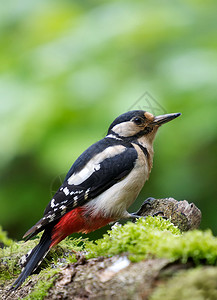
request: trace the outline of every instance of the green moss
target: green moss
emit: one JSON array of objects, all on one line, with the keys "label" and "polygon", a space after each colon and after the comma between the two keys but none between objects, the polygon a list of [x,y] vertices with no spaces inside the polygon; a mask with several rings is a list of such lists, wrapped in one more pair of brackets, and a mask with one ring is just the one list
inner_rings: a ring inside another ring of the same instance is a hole
[{"label": "green moss", "polygon": [[[217,265],[217,238],[213,236],[211,231],[201,231],[197,230],[184,233],[180,233],[179,229],[168,220],[158,217],[148,217],[145,219],[141,218],[134,223],[128,222],[122,226],[114,225],[111,230],[100,239],[94,241],[84,240],[81,238],[77,239],[67,238],[56,247],[52,248],[47,258],[49,261],[53,261],[55,265],[55,269],[47,268],[41,271],[39,275],[39,280],[34,290],[27,299],[43,299],[48,290],[52,285],[56,275],[63,264],[76,262],[76,256],[75,251],[83,251],[87,258],[102,256],[110,256],[123,253],[127,253],[131,261],[139,261],[143,259],[151,257],[162,258],[166,258],[172,261],[179,260],[184,263],[189,259],[193,260],[196,264],[204,264]],[[37,238],[33,241],[13,243],[10,246],[0,250],[0,280],[4,281],[13,277],[17,276],[20,271],[18,264],[18,260],[38,243],[39,239]]]},{"label": "green moss", "polygon": [[216,267],[201,267],[192,270],[184,271],[180,272],[169,280],[166,284],[162,284],[158,287],[150,298],[150,300],[160,300],[164,299],[171,300],[175,300],[173,299],[180,300],[184,299],[187,300],[217,300],[217,271]]},{"label": "green moss", "polygon": [[18,264],[19,259],[31,249],[38,243],[38,239],[34,240],[33,240],[26,242],[12,242],[10,246],[0,249],[0,282],[3,282],[13,277],[19,273],[20,272],[20,268]]},{"label": "green moss", "polygon": [[88,258],[100,256],[108,256],[122,253],[124,252],[129,253],[129,258],[133,261],[138,261],[145,258],[149,255],[153,255],[161,257],[161,254],[159,253],[160,247],[166,244],[168,245],[173,240],[177,239],[181,234],[178,228],[169,221],[158,217],[148,217],[145,219],[141,218],[135,223],[129,222],[122,226],[113,226],[112,230],[111,230],[100,239],[94,242],[86,242],[85,249],[87,252],[87,256]]},{"label": "green moss", "polygon": [[60,242],[59,245],[64,251],[65,252],[78,252],[84,250],[84,246],[88,239],[84,239],[81,237],[77,238],[73,238],[67,237],[67,238]]},{"label": "green moss", "polygon": [[197,264],[202,263],[215,265],[217,262],[217,238],[212,235],[211,231],[202,231],[196,230],[181,234],[178,228],[176,227],[168,220],[163,219],[159,217],[149,217],[145,219],[140,219],[135,223],[129,222],[123,226],[117,226],[107,233],[103,238],[93,242],[86,242],[85,248],[88,258],[100,256],[108,256],[118,254],[125,252],[129,254],[129,258],[133,261],[139,261],[148,257],[168,258],[172,261],[179,259],[184,263],[189,259],[191,259]]},{"label": "green moss", "polygon": [[212,232],[210,230],[204,231],[194,230],[183,234],[180,238],[176,239],[171,239],[171,244],[160,245],[160,256],[166,251],[167,253],[166,257],[170,258],[170,256],[173,260],[180,259],[184,263],[186,263],[188,259],[192,259],[196,264],[202,263],[212,265],[216,265],[217,261],[217,238],[213,236]]},{"label": "green moss", "polygon": [[46,270],[42,270],[38,276],[39,276],[39,279],[30,295],[29,295],[21,299],[30,300],[43,300],[45,296],[47,296],[49,288],[52,287],[53,283],[58,276],[58,274],[60,270],[59,268],[55,269],[47,268]]},{"label": "green moss", "polygon": [[45,262],[48,262],[52,260],[53,263],[58,266],[63,264],[61,263],[73,263],[77,261],[76,257],[76,253],[84,250],[84,245],[87,240],[88,239],[84,239],[81,237],[77,238],[73,238],[67,237],[67,238],[60,242],[56,247],[52,248],[48,254],[45,259]]},{"label": "green moss", "polygon": [[7,237],[7,233],[4,231],[3,230],[1,226],[0,227],[0,244],[2,244],[4,246],[10,246],[13,242],[12,240]]},{"label": "green moss", "polygon": [[[16,242],[11,241],[10,246],[0,249],[0,282],[3,282],[16,276],[21,272],[20,268],[18,263],[19,259],[38,244],[41,234],[39,234],[38,237],[33,240]],[[47,262],[52,260],[57,266],[62,257],[65,261],[71,263],[76,261],[75,254],[74,256],[74,251],[82,251],[84,242],[82,238],[74,239],[67,238],[57,246],[52,248],[42,265],[42,267],[47,266]]]}]

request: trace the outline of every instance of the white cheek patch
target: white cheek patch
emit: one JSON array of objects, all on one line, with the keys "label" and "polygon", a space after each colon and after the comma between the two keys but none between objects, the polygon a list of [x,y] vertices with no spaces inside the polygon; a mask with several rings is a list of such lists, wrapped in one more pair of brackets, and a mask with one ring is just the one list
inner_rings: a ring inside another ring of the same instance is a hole
[{"label": "white cheek patch", "polygon": [[119,136],[126,137],[134,136],[135,135],[141,131],[141,128],[137,127],[133,122],[129,121],[127,122],[125,122],[118,124],[112,128],[112,131],[119,135]]},{"label": "white cheek patch", "polygon": [[116,146],[111,147],[113,146],[107,148],[102,152],[94,156],[84,167],[80,172],[76,173],[75,173],[69,177],[68,182],[69,185],[78,185],[80,184],[90,177],[94,172],[99,170],[100,168],[100,163],[104,161],[107,158],[111,158],[121,153],[126,149],[125,147],[121,145],[118,145]]}]

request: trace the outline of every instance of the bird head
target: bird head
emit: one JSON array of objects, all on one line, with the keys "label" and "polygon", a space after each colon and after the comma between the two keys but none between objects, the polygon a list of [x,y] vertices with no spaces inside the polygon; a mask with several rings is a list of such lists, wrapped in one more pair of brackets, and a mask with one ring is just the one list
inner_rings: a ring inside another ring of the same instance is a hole
[{"label": "bird head", "polygon": [[154,138],[157,131],[160,126],[176,118],[182,114],[180,113],[175,113],[167,114],[156,116],[148,112],[141,110],[133,110],[135,111],[130,111],[123,114],[116,118],[110,126],[108,131],[108,135],[113,135],[117,138],[123,139],[127,139],[132,141],[144,137],[148,140],[153,141]]}]

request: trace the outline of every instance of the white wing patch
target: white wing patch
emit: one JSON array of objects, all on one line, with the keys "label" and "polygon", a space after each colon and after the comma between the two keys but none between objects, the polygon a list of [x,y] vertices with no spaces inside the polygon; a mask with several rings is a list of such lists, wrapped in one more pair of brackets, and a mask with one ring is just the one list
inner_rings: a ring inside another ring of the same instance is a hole
[{"label": "white wing patch", "polygon": [[49,219],[49,223],[53,221],[56,215],[55,213],[49,215],[48,214],[47,219]]},{"label": "white wing patch", "polygon": [[70,192],[68,188],[66,186],[63,190],[63,192],[64,192],[66,196],[70,194]]},{"label": "white wing patch", "polygon": [[71,185],[78,185],[85,181],[87,179],[96,171],[100,169],[100,163],[104,161],[107,158],[111,158],[119,154],[120,154],[126,150],[126,147],[125,147],[121,145],[117,145],[115,146],[111,146],[107,148],[102,152],[98,154],[97,154],[89,161],[88,162],[80,172],[72,174],[69,178],[68,180],[68,184]]},{"label": "white wing patch", "polygon": [[[141,150],[138,150],[139,157],[136,159],[134,167],[128,175],[111,187],[103,192],[93,199],[88,202],[85,207],[88,211],[92,212],[92,216],[96,216],[103,213],[106,217],[110,217],[114,219],[126,218],[129,217],[129,213],[127,211],[130,205],[134,202],[146,181],[149,175],[150,171],[147,164],[143,162],[145,158]],[[140,147],[136,145],[138,148]]]},{"label": "white wing patch", "polygon": [[55,204],[55,199],[54,198],[52,199],[50,204],[51,208],[54,208],[60,204],[58,203]]},{"label": "white wing patch", "polygon": [[50,206],[52,207],[50,208],[54,208],[56,206],[55,203],[55,199],[52,199],[51,202]]}]

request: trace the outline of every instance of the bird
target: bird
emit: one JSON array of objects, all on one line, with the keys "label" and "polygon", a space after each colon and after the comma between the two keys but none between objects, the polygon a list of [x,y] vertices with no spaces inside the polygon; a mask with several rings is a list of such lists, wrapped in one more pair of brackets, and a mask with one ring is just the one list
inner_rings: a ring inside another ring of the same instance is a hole
[{"label": "bird", "polygon": [[43,230],[43,233],[39,242],[36,246],[20,259],[20,263],[22,267],[21,274],[11,286],[10,291],[15,291],[25,280],[29,276],[36,270],[51,248],[71,234],[77,232],[88,233],[120,219],[138,218],[135,213],[129,213],[127,210],[136,199],[148,178],[152,168],[153,160],[153,142],[159,127],[181,115],[181,113],[174,113],[155,116],[151,113],[143,110],[133,110],[122,114],[115,119],[111,124],[105,137],[92,145],[79,156],[75,161],[68,172],[62,184],[48,204],[41,219],[22,236],[28,240]]}]

